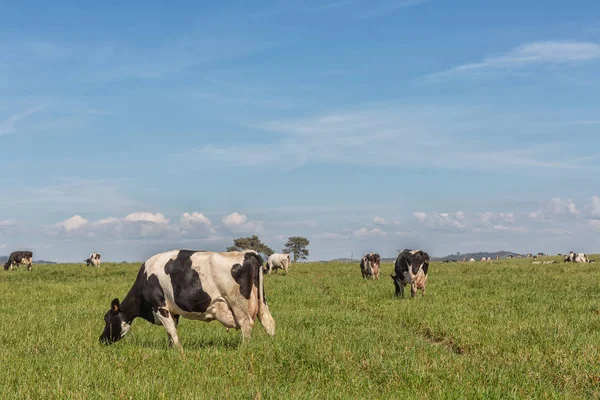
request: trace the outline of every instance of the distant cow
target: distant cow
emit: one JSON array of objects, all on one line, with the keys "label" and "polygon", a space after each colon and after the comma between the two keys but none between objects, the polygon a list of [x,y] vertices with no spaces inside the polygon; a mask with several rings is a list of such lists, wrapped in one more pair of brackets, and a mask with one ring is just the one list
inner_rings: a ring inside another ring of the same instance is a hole
[{"label": "distant cow", "polygon": [[471,258],[470,257],[469,262],[475,262],[477,261],[473,258]]},{"label": "distant cow", "polygon": [[95,253],[95,251],[93,254],[92,252],[88,258],[89,259],[83,260],[85,261],[87,266],[93,265],[95,267],[99,267],[101,263],[101,256],[99,253]]},{"label": "distant cow", "polygon": [[515,257],[513,255],[509,255],[508,257],[509,259],[513,259]]},{"label": "distant cow", "polygon": [[7,261],[4,265],[4,269],[5,271],[9,270],[13,271],[13,267],[19,267],[21,263],[27,265],[27,270],[30,271],[32,270],[32,261],[33,255],[31,251],[16,251],[11,253]]},{"label": "distant cow", "polygon": [[279,269],[283,269],[287,275],[290,265],[291,265],[290,254],[286,254],[274,253],[268,257],[267,264],[267,269],[269,276],[274,269],[275,273]]},{"label": "distant cow", "polygon": [[360,265],[362,276],[364,280],[364,278],[371,279],[379,279],[380,261],[380,255],[376,253],[367,253],[362,259]]},{"label": "distant cow", "polygon": [[575,261],[576,254],[572,251],[569,252],[569,253],[565,255],[563,259],[564,263],[576,262]]},{"label": "distant cow", "polygon": [[549,261],[544,261],[541,263],[546,264],[555,264],[556,262],[555,260],[551,260]]},{"label": "distant cow", "polygon": [[395,275],[391,275],[396,289],[396,296],[404,297],[404,288],[408,283],[411,287],[411,297],[415,296],[418,290],[421,290],[423,296],[425,293],[428,269],[430,260],[428,253],[418,250],[412,250],[404,249],[397,257],[395,264]]},{"label": "distant cow", "polygon": [[497,254],[495,259],[497,260],[500,260],[500,256],[498,255]]},{"label": "distant cow", "polygon": [[269,311],[264,292],[262,258],[254,251],[250,250],[222,253],[175,250],[155,255],[142,264],[134,284],[121,303],[116,297],[111,303],[110,310],[104,315],[105,327],[99,341],[107,344],[111,344],[121,339],[128,333],[135,318],[140,317],[151,323],[162,326],[166,329],[171,345],[181,348],[176,329],[180,315],[185,318],[206,321],[217,320],[228,328],[241,329],[244,341],[249,341],[256,316],[270,336],[275,336],[275,322]]}]

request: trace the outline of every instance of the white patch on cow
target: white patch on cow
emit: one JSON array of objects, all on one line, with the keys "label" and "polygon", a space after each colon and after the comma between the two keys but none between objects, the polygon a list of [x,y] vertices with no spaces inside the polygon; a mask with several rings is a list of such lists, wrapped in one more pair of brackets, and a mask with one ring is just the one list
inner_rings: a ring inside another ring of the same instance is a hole
[{"label": "white patch on cow", "polygon": [[121,324],[121,331],[120,336],[121,338],[125,336],[129,331],[131,327],[131,324],[127,324],[127,323],[123,321]]}]

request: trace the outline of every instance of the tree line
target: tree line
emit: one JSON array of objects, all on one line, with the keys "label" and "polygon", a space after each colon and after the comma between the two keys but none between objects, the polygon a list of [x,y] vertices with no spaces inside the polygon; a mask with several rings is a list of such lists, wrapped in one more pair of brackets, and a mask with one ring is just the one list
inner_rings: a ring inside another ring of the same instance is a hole
[{"label": "tree line", "polygon": [[[274,250],[260,240],[257,235],[253,235],[253,236],[234,239],[232,246],[227,247],[226,251],[232,251],[253,250],[267,258],[274,253]],[[301,260],[306,260],[309,255],[308,245],[311,243],[306,237],[293,236],[295,237],[289,237],[287,242],[282,250],[282,253],[293,254],[294,263]]]}]

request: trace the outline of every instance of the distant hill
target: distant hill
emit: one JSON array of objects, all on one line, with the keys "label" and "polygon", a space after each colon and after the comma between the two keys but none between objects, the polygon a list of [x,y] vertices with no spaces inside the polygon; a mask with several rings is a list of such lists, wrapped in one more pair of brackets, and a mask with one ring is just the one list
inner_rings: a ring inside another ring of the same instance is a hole
[{"label": "distant hill", "polygon": [[[43,260],[34,260],[33,263],[36,264],[56,264],[56,262]],[[7,262],[8,260],[8,256],[0,256],[0,264],[3,264]]]}]

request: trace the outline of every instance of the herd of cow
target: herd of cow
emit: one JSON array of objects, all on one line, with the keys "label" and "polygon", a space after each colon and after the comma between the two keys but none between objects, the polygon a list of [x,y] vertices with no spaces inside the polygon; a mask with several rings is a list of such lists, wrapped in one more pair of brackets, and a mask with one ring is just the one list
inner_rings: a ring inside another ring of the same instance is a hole
[{"label": "herd of cow", "polygon": [[[232,328],[241,330],[244,341],[249,340],[257,316],[268,335],[275,336],[275,321],[269,311],[265,294],[263,278],[264,274],[281,269],[288,273],[291,262],[289,254],[272,254],[265,263],[260,255],[254,250],[221,253],[202,251],[174,250],[155,255],[143,263],[131,288],[121,302],[118,298],[113,299],[104,318],[105,326],[100,339],[101,343],[110,344],[122,339],[129,331],[133,320],[139,317],[165,328],[171,346],[181,347],[177,334],[177,327],[180,316],[188,319],[206,321],[219,320],[227,329]],[[404,297],[405,285],[410,285],[412,298],[420,290],[424,296],[430,259],[428,252],[405,249],[399,252],[394,264],[394,273],[391,277],[395,287],[396,296]],[[379,279],[381,256],[375,253],[368,253],[361,259],[360,266],[363,279]],[[31,271],[33,260],[32,251],[17,251],[11,253],[3,269],[8,270],[23,264]],[[586,254],[571,252],[564,256],[564,262],[591,263]],[[93,252],[85,261],[88,266],[100,267],[102,255]]]}]

